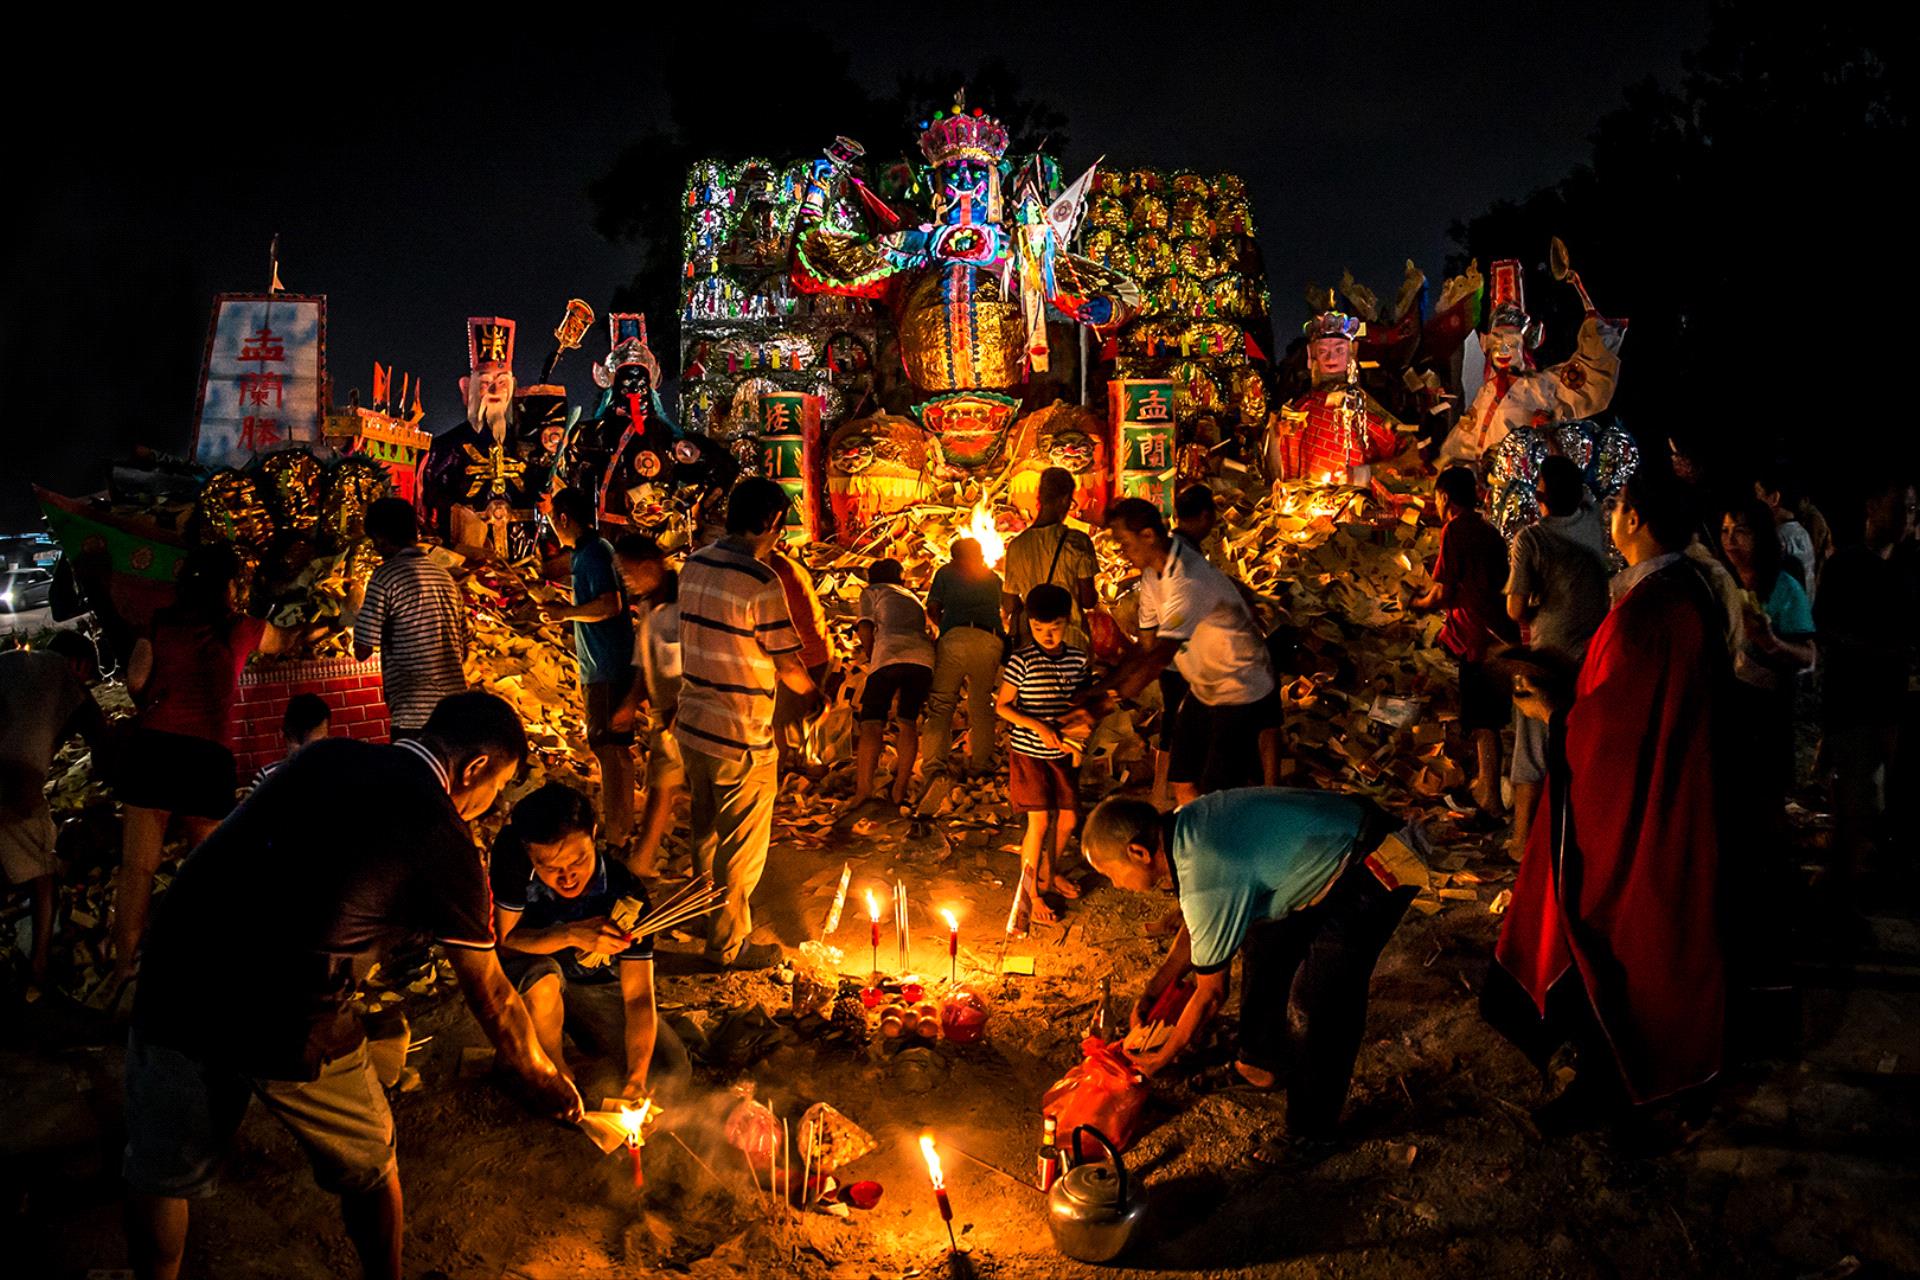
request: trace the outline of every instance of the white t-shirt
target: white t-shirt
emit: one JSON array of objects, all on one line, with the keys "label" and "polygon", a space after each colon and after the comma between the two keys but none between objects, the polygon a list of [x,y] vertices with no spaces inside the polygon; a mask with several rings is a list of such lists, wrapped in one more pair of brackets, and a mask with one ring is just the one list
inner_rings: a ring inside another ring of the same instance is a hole
[{"label": "white t-shirt", "polygon": [[874,624],[873,654],[870,669],[875,671],[897,663],[933,667],[935,659],[935,645],[928,631],[924,607],[912,593],[897,584],[870,584],[863,592],[859,602],[859,619]]},{"label": "white t-shirt", "polygon": [[1194,696],[1209,706],[1250,704],[1266,697],[1276,687],[1270,661],[1260,630],[1235,586],[1183,538],[1172,538],[1163,568],[1143,571],[1138,597],[1138,627],[1155,629],[1158,638],[1184,641],[1175,659],[1175,667],[1188,682]]},{"label": "white t-shirt", "polygon": [[679,604],[670,601],[645,609],[636,620],[633,665],[642,672],[649,701],[657,710],[669,710],[677,706],[683,668],[680,640]]}]

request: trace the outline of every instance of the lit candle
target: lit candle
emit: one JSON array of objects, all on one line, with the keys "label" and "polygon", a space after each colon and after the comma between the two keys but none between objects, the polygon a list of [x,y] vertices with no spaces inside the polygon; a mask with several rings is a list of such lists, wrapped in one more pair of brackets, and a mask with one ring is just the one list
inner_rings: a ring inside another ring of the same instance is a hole
[{"label": "lit candle", "polygon": [[878,963],[877,959],[880,936],[880,912],[877,900],[871,890],[866,890],[865,894],[870,923],[870,940],[872,951],[872,971],[878,974]]},{"label": "lit candle", "polygon": [[950,964],[950,983],[957,980],[958,923],[954,913],[948,909],[942,909],[941,914],[948,926],[948,944]]},{"label": "lit candle", "polygon": [[949,1197],[945,1187],[941,1162],[931,1136],[923,1134],[919,1140],[922,1152],[928,1166],[938,1209],[949,1236],[950,1250],[957,1251],[957,1243],[954,1238],[952,1228],[952,1211]]},{"label": "lit candle", "polygon": [[640,1152],[644,1144],[642,1133],[645,1124],[653,1110],[651,1099],[643,1101],[639,1109],[631,1108],[622,1102],[618,1116],[618,1122],[625,1135],[625,1141],[631,1157],[633,1176],[633,1184],[637,1189],[644,1185],[643,1171]]}]

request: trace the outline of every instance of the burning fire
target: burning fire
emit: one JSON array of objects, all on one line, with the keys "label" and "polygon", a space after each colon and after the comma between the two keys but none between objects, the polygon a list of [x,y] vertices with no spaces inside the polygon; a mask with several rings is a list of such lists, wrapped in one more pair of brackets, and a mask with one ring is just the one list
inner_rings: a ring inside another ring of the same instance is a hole
[{"label": "burning fire", "polygon": [[944,1177],[940,1159],[931,1136],[923,1134],[919,1140],[920,1146],[928,1167],[933,1187],[936,1192],[944,1190]]},{"label": "burning fire", "polygon": [[865,895],[868,916],[871,923],[877,924],[881,918],[880,910],[872,890],[866,890]]},{"label": "burning fire", "polygon": [[998,568],[1004,559],[1006,543],[997,528],[992,512],[982,502],[973,508],[970,521],[962,536],[973,538],[980,544],[985,562],[991,568]]},{"label": "burning fire", "polygon": [[644,1101],[637,1109],[622,1103],[618,1115],[618,1122],[630,1147],[642,1146],[642,1132],[647,1121],[654,1111],[654,1103],[649,1099]]},{"label": "burning fire", "polygon": [[952,910],[948,909],[942,909],[940,913],[947,925],[949,930],[957,933],[958,927],[957,918]]},{"label": "burning fire", "polygon": [[648,1118],[655,1114],[651,1097],[635,1107],[620,1102],[620,1132],[626,1133],[626,1147],[635,1148],[645,1145],[641,1139],[641,1130],[645,1130]]}]

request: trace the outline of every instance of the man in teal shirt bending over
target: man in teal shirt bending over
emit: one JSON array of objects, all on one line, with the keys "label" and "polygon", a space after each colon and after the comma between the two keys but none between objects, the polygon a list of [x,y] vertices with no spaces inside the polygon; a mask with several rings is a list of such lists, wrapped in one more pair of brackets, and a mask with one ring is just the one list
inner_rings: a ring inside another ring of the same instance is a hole
[{"label": "man in teal shirt bending over", "polygon": [[1088,820],[1082,846],[1093,866],[1120,888],[1140,892],[1170,888],[1177,894],[1183,922],[1168,956],[1133,1007],[1132,1023],[1141,1026],[1151,1005],[1171,986],[1192,973],[1196,990],[1163,1045],[1131,1057],[1148,1075],[1160,1071],[1200,1039],[1227,999],[1232,959],[1243,956],[1240,1038],[1234,1069],[1249,1085],[1273,1089],[1283,1078],[1288,1092],[1287,1129],[1291,1140],[1312,1144],[1330,1139],[1339,1121],[1365,1023],[1369,981],[1379,955],[1425,877],[1420,834],[1364,799],[1331,792],[1280,788],[1245,788],[1208,794],[1165,816],[1144,800],[1115,798],[1098,805]]}]

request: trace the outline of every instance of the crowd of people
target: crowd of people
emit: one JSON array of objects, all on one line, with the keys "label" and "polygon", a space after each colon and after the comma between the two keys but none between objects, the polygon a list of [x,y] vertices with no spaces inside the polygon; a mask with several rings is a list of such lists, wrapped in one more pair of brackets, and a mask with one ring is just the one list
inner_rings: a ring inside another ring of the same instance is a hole
[{"label": "crowd of people", "polygon": [[[33,978],[45,980],[55,859],[42,785],[59,743],[79,733],[107,760],[125,823],[114,924],[116,980],[133,990],[127,1076],[131,1234],[142,1275],[178,1271],[190,1199],[205,1194],[250,1096],[289,1125],[341,1207],[369,1274],[397,1274],[402,1211],[391,1118],[348,1001],[374,963],[438,942],[480,1024],[538,1109],[572,1119],[582,1108],[560,1032],[571,1001],[599,1009],[627,1097],[651,1096],[686,1076],[686,1057],[654,1012],[653,941],[620,927],[614,904],[656,897],[682,802],[693,868],[726,890],[705,928],[705,961],[720,969],[766,969],[784,950],[752,936],[780,775],[809,759],[824,707],[861,671],[848,819],[887,801],[931,812],[951,785],[1001,769],[1024,826],[1010,936],[1069,912],[1094,871],[1123,891],[1172,891],[1166,959],[1132,1005],[1132,1025],[1167,1029],[1134,1063],[1154,1075],[1192,1058],[1227,1001],[1232,961],[1242,960],[1238,1045],[1227,1067],[1247,1087],[1287,1089],[1286,1159],[1333,1139],[1363,1037],[1370,975],[1424,877],[1431,846],[1420,824],[1339,793],[1282,787],[1284,635],[1264,625],[1261,601],[1207,558],[1218,504],[1202,485],[1180,493],[1172,526],[1152,502],[1122,498],[1105,513],[1104,531],[1138,578],[1136,619],[1116,658],[1093,655],[1098,557],[1089,531],[1069,522],[1074,478],[1056,467],[1041,474],[1036,517],[993,569],[974,540],[959,539],[922,599],[890,558],[867,568],[852,652],[840,664],[809,572],[781,549],[790,497],[770,479],[742,478],[727,497],[724,534],[678,560],[641,532],[605,538],[584,494],[554,494],[550,527],[566,553],[570,599],[544,616],[571,625],[596,788],[550,783],[521,798],[485,854],[471,834],[527,757],[524,729],[505,702],[465,688],[470,628],[457,583],[424,549],[408,502],[375,502],[366,522],[381,557],[352,631],[356,656],[381,655],[392,743],[329,738],[325,704],[288,706],[286,760],[261,773],[237,804],[231,722],[242,667],[299,639],[240,611],[233,553],[199,549],[125,671],[139,714],[117,742],[87,691],[96,655],[77,635],[0,655],[1,852],[9,879],[34,895]],[[1442,527],[1430,585],[1402,603],[1444,614],[1438,640],[1454,658],[1465,786],[1446,800],[1468,832],[1503,833],[1520,870],[1481,1000],[1489,1020],[1543,1064],[1561,1043],[1576,1046],[1577,1077],[1540,1115],[1543,1131],[1577,1128],[1690,1092],[1719,1072],[1751,992],[1767,986],[1797,883],[1785,812],[1797,780],[1795,713],[1819,691],[1819,771],[1832,777],[1837,829],[1826,875],[1841,888],[1868,889],[1920,756],[1911,609],[1920,567],[1913,489],[1890,474],[1865,485],[1858,524],[1837,536],[1776,468],[1735,489],[1708,487],[1681,456],[1640,470],[1603,502],[1567,458],[1539,467],[1540,519],[1509,544],[1480,513],[1481,478],[1463,466],[1436,475],[1430,508]],[[1109,796],[1083,816],[1083,761],[1097,726],[1142,703],[1158,712],[1156,794]],[[155,912],[148,910],[166,836],[176,820],[192,850]],[[197,984],[210,967],[238,975],[223,1006],[202,999]],[[280,868],[281,899],[262,905],[253,869],[265,858]],[[580,994],[601,984],[619,992],[610,1006]]]}]

